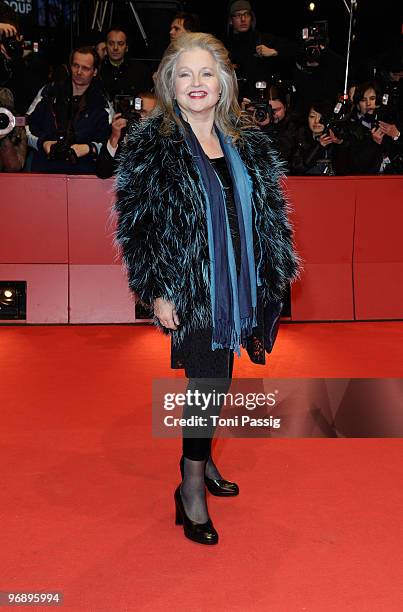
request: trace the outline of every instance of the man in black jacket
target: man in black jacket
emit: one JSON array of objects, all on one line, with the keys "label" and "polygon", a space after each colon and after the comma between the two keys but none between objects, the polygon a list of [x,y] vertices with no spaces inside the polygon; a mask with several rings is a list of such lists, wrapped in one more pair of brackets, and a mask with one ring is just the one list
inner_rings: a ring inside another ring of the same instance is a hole
[{"label": "man in black jacket", "polygon": [[110,121],[112,114],[112,107],[96,77],[99,59],[93,47],[80,47],[73,52],[71,58],[71,76],[65,80],[50,83],[41,89],[28,110],[28,124],[27,128],[28,143],[34,150],[32,165],[32,172],[56,172],[70,174],[95,174],[95,160],[103,143],[107,140],[110,130]]},{"label": "man in black jacket", "polygon": [[117,94],[125,94],[135,96],[141,91],[151,90],[153,84],[150,72],[144,64],[140,61],[127,58],[128,48],[127,36],[126,32],[119,27],[113,27],[106,33],[106,48],[107,54],[101,65],[100,72],[100,76],[104,86],[112,101]]},{"label": "man in black jacket", "polygon": [[224,42],[230,53],[231,60],[235,67],[240,86],[240,100],[244,97],[253,98],[255,94],[255,82],[270,80],[271,75],[281,73],[284,77],[291,68],[291,58],[295,58],[297,50],[297,45],[288,41],[283,38],[273,34],[260,33],[256,28],[256,18],[252,10],[251,4],[246,0],[236,0],[229,3],[228,34]]}]

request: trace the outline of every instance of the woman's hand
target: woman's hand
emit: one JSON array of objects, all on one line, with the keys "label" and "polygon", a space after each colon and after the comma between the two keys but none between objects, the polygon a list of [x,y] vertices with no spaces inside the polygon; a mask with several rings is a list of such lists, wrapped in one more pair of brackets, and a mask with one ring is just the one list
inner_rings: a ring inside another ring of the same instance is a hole
[{"label": "woman's hand", "polygon": [[161,324],[165,327],[169,329],[176,330],[180,322],[173,303],[162,298],[158,298],[154,300],[154,314],[158,319]]},{"label": "woman's hand", "polygon": [[330,135],[328,134],[322,134],[319,138],[319,144],[320,142],[321,146],[326,147],[333,143],[333,141]]},{"label": "woman's hand", "polygon": [[319,140],[321,145],[325,147],[331,144],[341,144],[343,141],[335,136],[334,132],[330,129],[329,128],[329,132],[320,136]]},{"label": "woman's hand", "polygon": [[382,142],[384,136],[384,132],[382,131],[380,127],[376,128],[374,128],[371,130],[372,136],[373,141],[380,145]]},{"label": "woman's hand", "polygon": [[379,121],[379,128],[383,134],[387,135],[393,139],[394,139],[400,136],[400,133],[396,125],[394,124],[387,123],[383,121]]}]

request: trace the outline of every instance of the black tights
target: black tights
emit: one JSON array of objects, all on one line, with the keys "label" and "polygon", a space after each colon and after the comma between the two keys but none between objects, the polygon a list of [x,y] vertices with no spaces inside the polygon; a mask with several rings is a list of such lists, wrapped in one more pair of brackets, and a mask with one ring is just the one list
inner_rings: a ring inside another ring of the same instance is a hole
[{"label": "black tights", "polygon": [[[226,349],[219,349],[215,351],[211,351],[210,347],[206,347],[205,359],[201,359],[199,354],[196,363],[186,363],[186,371],[189,381],[187,389],[193,392],[197,390],[201,393],[227,393],[231,384],[234,354],[232,350]],[[207,460],[211,453],[211,445],[215,427],[211,426],[207,427],[197,428],[183,427],[183,457],[196,461]],[[220,415],[221,405],[210,406],[204,411],[185,404],[182,417],[187,418],[193,415],[207,417],[210,423],[210,415]],[[206,437],[194,437],[202,430]],[[210,383],[209,378],[213,379]]]}]

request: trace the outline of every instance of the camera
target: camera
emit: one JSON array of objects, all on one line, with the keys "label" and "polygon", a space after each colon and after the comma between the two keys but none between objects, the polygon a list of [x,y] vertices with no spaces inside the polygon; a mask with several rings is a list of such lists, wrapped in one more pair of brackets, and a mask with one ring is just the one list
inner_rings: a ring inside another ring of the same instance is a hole
[{"label": "camera", "polygon": [[305,63],[319,63],[323,49],[328,43],[328,21],[315,21],[313,24],[302,29],[302,39],[303,45],[302,49],[303,59]]},{"label": "camera", "polygon": [[32,41],[19,40],[14,36],[0,39],[2,43],[8,56],[12,59],[18,59],[22,58],[25,50],[36,52],[40,51],[39,50],[39,43]]},{"label": "camera", "polygon": [[348,117],[348,110],[347,105],[343,104],[342,102],[338,102],[335,106],[333,110],[333,115],[329,117],[323,116],[322,119],[322,123],[324,127],[323,135],[329,135],[329,130],[332,130],[336,138],[341,139],[345,138],[346,132],[346,125]]},{"label": "camera", "polygon": [[56,143],[52,144],[49,152],[48,159],[54,161],[66,161],[74,164],[77,162],[78,158],[75,152],[71,147],[68,139],[65,134],[59,134]]},{"label": "camera", "polygon": [[384,87],[380,106],[377,110],[377,119],[393,125],[398,121],[399,93],[399,81],[386,83]]},{"label": "camera", "polygon": [[398,110],[396,102],[386,88],[380,99],[380,104],[378,105],[373,113],[366,113],[362,118],[363,125],[369,129],[378,129],[380,121],[390,124],[396,124],[398,117]]},{"label": "camera", "polygon": [[271,106],[266,99],[266,95],[267,83],[264,81],[258,81],[255,85],[256,92],[255,96],[251,101],[249,105],[246,110],[252,115],[257,123],[262,123],[268,119],[271,121],[273,117],[273,111]]},{"label": "camera", "polygon": [[18,117],[14,116],[12,112],[6,108],[0,106],[0,136],[4,136],[8,134],[17,126],[24,126],[26,123],[26,117]]},{"label": "camera", "polygon": [[116,113],[121,113],[122,117],[126,119],[130,123],[139,121],[141,117],[140,111],[142,110],[142,98],[137,98],[131,95],[120,94],[114,96],[114,109]]}]

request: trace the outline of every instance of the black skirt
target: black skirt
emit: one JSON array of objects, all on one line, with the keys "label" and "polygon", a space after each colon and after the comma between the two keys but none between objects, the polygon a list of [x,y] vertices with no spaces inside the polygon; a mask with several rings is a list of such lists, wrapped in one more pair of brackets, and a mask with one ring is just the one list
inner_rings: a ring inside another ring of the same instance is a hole
[{"label": "black skirt", "polygon": [[[171,340],[171,369],[185,369],[186,377],[226,377],[220,372],[224,372],[228,361],[228,354],[233,349],[218,349],[213,351],[211,347],[212,339],[212,328],[199,329],[186,335],[181,345],[176,347]],[[270,341],[270,329],[271,321],[267,317],[268,313],[263,307],[263,303],[258,291],[257,310],[257,325],[253,330],[252,335],[247,338],[245,348],[251,361],[256,364],[262,365],[266,363],[265,353],[271,351],[272,345]]]}]

